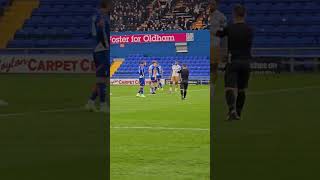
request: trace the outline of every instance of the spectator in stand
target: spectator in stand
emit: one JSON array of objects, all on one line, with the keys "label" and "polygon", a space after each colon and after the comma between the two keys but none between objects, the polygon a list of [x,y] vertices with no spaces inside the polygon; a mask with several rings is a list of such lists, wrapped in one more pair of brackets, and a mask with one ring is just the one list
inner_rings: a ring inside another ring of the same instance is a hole
[{"label": "spectator in stand", "polygon": [[114,8],[111,17],[112,24],[111,29],[114,31],[153,31],[176,30],[191,30],[193,26],[194,22],[198,21],[198,18],[203,18],[202,22],[207,25],[209,16],[207,12],[209,0],[186,0],[182,1],[176,0],[138,0],[134,1],[130,0],[119,0],[114,2]]}]

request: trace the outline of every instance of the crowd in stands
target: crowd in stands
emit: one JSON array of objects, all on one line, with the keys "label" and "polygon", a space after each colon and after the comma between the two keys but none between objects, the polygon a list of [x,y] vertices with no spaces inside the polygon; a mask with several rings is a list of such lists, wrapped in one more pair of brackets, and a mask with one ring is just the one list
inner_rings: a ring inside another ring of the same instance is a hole
[{"label": "crowd in stands", "polygon": [[[114,7],[111,16],[112,26],[112,30],[117,32],[122,31],[153,31],[176,30],[182,30],[201,29],[205,28],[208,23],[209,12],[208,9],[208,0],[138,0],[134,1],[130,0],[122,0],[118,1],[114,1]],[[199,27],[194,25],[196,21],[200,21],[203,26]]]},{"label": "crowd in stands", "polygon": [[113,31],[123,31],[134,30],[138,25],[143,23],[148,16],[148,11],[146,7],[150,2],[150,0],[134,0],[136,1],[128,0],[121,0],[117,1],[114,1],[113,10],[111,13],[111,27]]}]

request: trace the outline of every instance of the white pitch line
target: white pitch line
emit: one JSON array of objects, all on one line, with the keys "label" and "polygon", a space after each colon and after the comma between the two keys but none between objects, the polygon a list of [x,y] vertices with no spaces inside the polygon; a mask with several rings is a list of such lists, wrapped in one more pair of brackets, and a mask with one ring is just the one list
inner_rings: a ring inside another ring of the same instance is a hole
[{"label": "white pitch line", "polygon": [[40,113],[50,113],[63,112],[67,112],[78,111],[82,109],[83,108],[66,108],[62,109],[58,109],[46,110],[42,110],[37,112],[33,112],[17,113],[12,113],[4,114],[0,114],[0,117],[6,117],[19,116],[23,116],[31,114]]},{"label": "white pitch line", "polygon": [[26,113],[11,113],[7,114],[0,114],[0,117],[5,117],[18,116],[23,116],[28,114]]},{"label": "white pitch line", "polygon": [[80,108],[75,108],[61,109],[47,110],[39,111],[39,113],[48,113],[63,112],[67,112],[78,111],[82,109],[84,108],[82,108],[78,107]]},{"label": "white pitch line", "polygon": [[210,131],[210,129],[202,128],[178,128],[162,127],[120,127],[122,126],[116,127],[112,126],[111,129],[144,129],[159,130],[179,130],[194,131]]}]

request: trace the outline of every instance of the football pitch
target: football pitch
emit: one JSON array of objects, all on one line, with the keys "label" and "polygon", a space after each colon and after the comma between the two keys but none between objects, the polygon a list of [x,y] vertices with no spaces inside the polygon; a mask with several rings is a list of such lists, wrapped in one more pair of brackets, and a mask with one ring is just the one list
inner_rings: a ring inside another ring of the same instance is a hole
[{"label": "football pitch", "polygon": [[[86,101],[94,80],[90,75],[18,75],[0,75],[0,98],[8,102],[9,106],[0,108],[0,169],[1,179],[11,180],[24,179],[42,180],[71,179],[85,180],[106,178],[105,169],[106,148],[104,136],[106,129],[105,114],[85,112],[82,108]],[[215,140],[214,147],[214,174],[216,180],[243,179],[257,179],[261,180],[278,179],[313,179],[320,158],[319,129],[320,74],[281,74],[280,76],[268,75],[254,75],[251,80],[245,110],[241,121],[225,122],[226,110],[221,79],[219,79],[214,101]],[[181,101],[179,94],[168,94],[167,89],[154,96],[149,95],[145,98],[136,98],[137,86],[113,86],[111,100],[111,178],[116,180],[143,179],[162,180],[191,179],[189,180],[209,179],[209,86],[190,86],[187,101]]]},{"label": "football pitch", "polygon": [[[1,179],[12,180],[33,178],[41,180],[72,179],[84,180],[93,179],[106,179],[106,173],[105,161],[106,157],[105,132],[106,114],[85,112],[82,108],[87,100],[94,78],[90,75],[1,75],[0,99],[6,100],[10,106],[0,108],[0,152],[1,156],[0,167]],[[168,89],[154,96],[148,96],[144,99],[135,97],[138,87],[120,86],[111,88],[113,94],[111,98],[111,179],[133,179],[194,179],[198,177],[208,180],[209,174],[209,86],[190,86],[190,91],[188,95],[188,100],[182,102],[178,93],[172,94],[166,93]]]},{"label": "football pitch", "polygon": [[[319,142],[320,136],[319,130],[320,124],[319,112],[320,92],[320,74],[281,74],[280,76],[268,75],[254,75],[250,81],[247,97],[247,103],[243,113],[242,121],[225,122],[227,110],[222,87],[217,85],[214,103],[215,132],[214,151],[214,175],[216,180],[248,179],[271,180],[269,179],[284,180],[318,179],[314,177],[320,158],[320,146]],[[218,84],[222,84],[221,78]]]},{"label": "football pitch", "polygon": [[168,179],[172,180],[197,179],[209,179],[210,147],[210,111],[209,106],[210,101],[209,86],[206,85],[202,86],[190,85],[188,93],[187,100],[181,101],[179,92],[168,94],[168,86],[164,91],[160,91],[155,95],[149,95],[149,87],[145,89],[147,96],[146,98],[135,98],[138,88],[137,86],[114,86],[110,89],[112,93],[111,100],[111,179],[116,180],[161,180]]},{"label": "football pitch", "polygon": [[1,88],[0,89],[1,99],[5,100],[10,104],[6,107],[0,107],[0,179],[13,180],[25,179],[39,180],[76,179],[80,180],[97,179],[106,179],[106,160],[105,130],[104,125],[106,121],[105,114],[84,112],[82,108],[86,101],[94,80],[93,76],[81,75],[18,75],[0,75]]}]

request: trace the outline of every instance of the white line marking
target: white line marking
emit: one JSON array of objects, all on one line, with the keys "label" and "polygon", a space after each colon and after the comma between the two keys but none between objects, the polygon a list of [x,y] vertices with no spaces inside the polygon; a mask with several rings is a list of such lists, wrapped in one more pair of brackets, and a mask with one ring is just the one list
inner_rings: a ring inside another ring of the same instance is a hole
[{"label": "white line marking", "polygon": [[83,108],[82,108],[78,107],[80,108],[75,108],[61,109],[47,110],[39,111],[39,113],[48,113],[63,112],[67,112],[78,111],[82,109],[85,109]]},{"label": "white line marking", "polygon": [[210,131],[210,129],[202,128],[178,128],[162,127],[124,127],[118,126],[120,127],[112,126],[111,125],[111,129],[145,129],[160,130],[180,130],[195,131]]},{"label": "white line marking", "polygon": [[5,117],[18,116],[23,116],[28,114],[26,113],[11,113],[7,114],[0,114],[0,117]]},{"label": "white line marking", "polygon": [[46,110],[42,110],[37,112],[33,112],[17,113],[1,114],[0,113],[0,117],[7,117],[18,116],[22,116],[38,113],[49,113],[64,112],[69,112],[78,111],[84,108],[65,108],[63,109],[56,109]]}]

